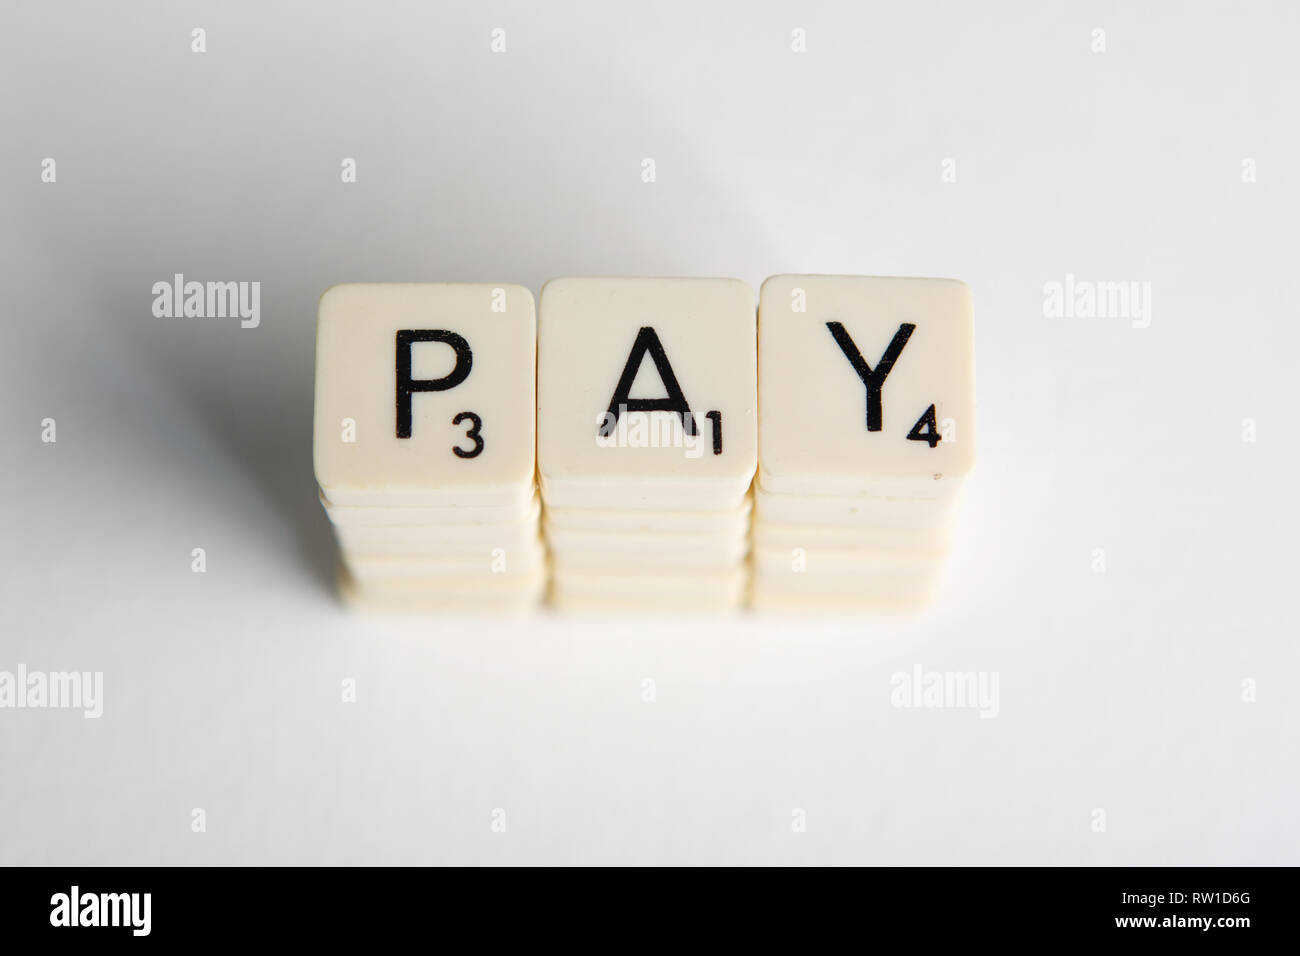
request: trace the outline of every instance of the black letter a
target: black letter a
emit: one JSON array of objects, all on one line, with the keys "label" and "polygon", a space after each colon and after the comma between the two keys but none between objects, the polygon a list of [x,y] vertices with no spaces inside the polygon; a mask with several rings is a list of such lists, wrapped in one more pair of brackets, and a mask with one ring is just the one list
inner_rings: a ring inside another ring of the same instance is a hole
[{"label": "black letter a", "polygon": [[[685,434],[694,435],[698,433],[694,416],[680,387],[661,343],[653,327],[642,327],[638,333],[610,403],[609,408],[599,432],[603,438],[613,433],[621,410],[641,412],[662,411],[674,412],[679,414]],[[661,399],[633,399],[628,396],[644,358],[649,353],[666,391],[666,397]]]}]

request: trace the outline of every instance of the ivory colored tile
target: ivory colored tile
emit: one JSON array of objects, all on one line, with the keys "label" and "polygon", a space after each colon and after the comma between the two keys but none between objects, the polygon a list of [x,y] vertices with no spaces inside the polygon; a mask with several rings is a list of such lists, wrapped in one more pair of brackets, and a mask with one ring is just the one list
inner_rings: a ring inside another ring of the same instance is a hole
[{"label": "ivory colored tile", "polygon": [[546,568],[546,552],[538,545],[534,548],[522,549],[502,554],[484,553],[477,555],[438,555],[434,557],[414,557],[410,555],[372,557],[372,555],[343,554],[343,562],[356,580],[368,585],[377,579],[423,581],[428,588],[456,588],[462,583],[473,583],[473,587],[505,589],[529,586],[532,579]]},{"label": "ivory colored tile", "polygon": [[437,597],[416,593],[409,594],[375,593],[354,584],[340,585],[340,593],[350,609],[368,614],[431,615],[461,617],[518,618],[527,616],[541,605],[541,594],[527,594],[507,597],[495,596],[490,600],[472,596]]},{"label": "ivory colored tile", "polygon": [[489,506],[399,507],[353,506],[346,507],[334,505],[321,492],[320,501],[331,522],[337,526],[394,527],[460,525],[501,524],[510,522],[537,523],[541,512],[540,498],[534,489],[519,494],[519,500],[512,504]]},{"label": "ivory colored tile", "polygon": [[575,531],[640,532],[694,535],[704,533],[740,536],[748,530],[753,499],[747,498],[741,506],[725,511],[686,512],[657,510],[567,509],[547,508],[544,514],[544,526],[558,530]]},{"label": "ivory colored tile", "polygon": [[658,511],[663,510],[684,511],[695,510],[702,513],[733,509],[737,503],[734,488],[713,486],[695,488],[687,495],[678,481],[649,481],[632,484],[614,484],[605,480],[583,481],[571,480],[552,482],[540,475],[539,484],[545,506],[559,509],[576,509],[580,508]]},{"label": "ivory colored tile", "polygon": [[593,602],[642,603],[653,605],[676,604],[684,611],[697,602],[735,603],[741,601],[747,576],[742,569],[723,573],[661,574],[624,574],[604,573],[576,574],[558,573],[553,576],[551,588],[552,595],[562,599]]},{"label": "ivory colored tile", "polygon": [[499,525],[458,525],[397,527],[383,526],[335,526],[335,532],[341,549],[348,555],[435,556],[442,554],[461,554],[473,552],[489,555],[499,548],[508,554],[541,547],[537,526],[523,523]]},{"label": "ivory colored tile", "polygon": [[317,333],[314,453],[317,481],[330,502],[337,506],[512,505],[532,492],[535,455],[535,318],[532,294],[524,287],[506,284],[342,284],[327,290],[320,300]]},{"label": "ivory colored tile", "polygon": [[752,593],[748,596],[747,605],[754,613],[797,616],[851,614],[890,612],[915,613],[924,609],[932,599],[933,587],[918,591],[893,590],[886,592],[862,592],[857,594],[804,596]]},{"label": "ivory colored tile", "polygon": [[811,548],[787,549],[756,547],[750,556],[755,573],[762,573],[767,581],[788,577],[827,577],[842,579],[839,583],[847,584],[853,581],[878,577],[916,579],[927,580],[941,569],[941,555],[835,550]]},{"label": "ivory colored tile", "polygon": [[654,554],[679,555],[693,551],[707,552],[721,556],[734,556],[735,560],[742,559],[748,546],[745,535],[701,534],[697,535],[631,532],[572,531],[547,527],[547,540],[552,549],[560,553],[579,552],[598,554],[624,553],[634,557]]},{"label": "ivory colored tile", "polygon": [[650,574],[722,573],[733,571],[743,564],[746,549],[742,546],[724,551],[718,550],[686,549],[679,552],[638,552],[554,550],[550,558],[556,574],[612,573],[629,575]]},{"label": "ivory colored tile", "polygon": [[796,524],[862,529],[933,529],[952,524],[958,497],[939,501],[924,498],[816,496],[780,495],[761,493],[755,495],[755,523]]},{"label": "ivory colored tile", "polygon": [[408,574],[396,573],[397,569],[368,562],[346,564],[346,575],[352,582],[374,595],[418,595],[433,598],[453,599],[460,595],[467,597],[509,597],[524,593],[540,593],[545,585],[547,575],[544,566],[517,573],[467,572],[444,574],[439,573],[429,574],[417,567]]},{"label": "ivory colored tile", "polygon": [[734,610],[740,606],[744,593],[737,589],[720,591],[695,598],[691,602],[630,600],[614,598],[577,597],[552,591],[548,602],[554,609],[566,614],[602,616],[627,616],[681,618],[722,613]]},{"label": "ivory colored tile", "polygon": [[420,581],[406,586],[360,584],[343,570],[339,582],[340,592],[346,603],[361,610],[385,612],[500,616],[525,614],[538,606],[543,595],[545,579],[539,575],[525,587],[490,593],[424,587]]},{"label": "ivory colored tile", "polygon": [[762,521],[755,524],[750,537],[756,549],[784,550],[787,554],[794,548],[834,551],[856,551],[930,555],[939,557],[948,551],[951,535],[951,527],[947,525],[918,529],[863,528],[784,524]]},{"label": "ivory colored tile", "polygon": [[975,449],[973,318],[969,288],[958,280],[779,274],[762,284],[759,315],[760,481],[765,489],[774,493],[944,497],[970,471]]},{"label": "ivory colored tile", "polygon": [[751,585],[754,595],[828,598],[837,597],[846,600],[889,598],[896,595],[921,596],[927,594],[940,577],[935,569],[902,568],[890,571],[881,569],[865,573],[843,574],[795,573],[788,563],[782,567],[767,565],[753,567]]},{"label": "ivory colored tile", "polygon": [[540,296],[538,343],[538,463],[544,503],[554,508],[659,508],[676,511],[725,510],[740,506],[750,486],[757,463],[757,389],[756,320],[752,291],[740,280],[689,278],[562,278],[547,283]]}]

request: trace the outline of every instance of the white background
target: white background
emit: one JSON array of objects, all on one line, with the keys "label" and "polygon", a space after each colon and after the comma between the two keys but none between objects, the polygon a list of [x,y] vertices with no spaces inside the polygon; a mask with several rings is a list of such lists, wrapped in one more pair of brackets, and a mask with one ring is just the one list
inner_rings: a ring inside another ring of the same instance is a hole
[{"label": "white background", "polygon": [[[1298,199],[1296,5],[1279,3],[656,3],[637,4],[85,3],[7,5],[0,26],[0,246],[5,298],[0,373],[0,669],[103,671],[105,714],[0,709],[0,863],[1293,863],[1298,860],[1296,566]],[[981,448],[939,602],[921,616],[672,622],[538,616],[520,623],[355,617],[332,596],[333,542],[315,497],[310,450],[315,304],[330,283],[363,280],[543,281],[562,274],[731,275],[757,284],[777,271],[956,276],[975,290]],[[191,279],[261,281],[263,323],[153,318],[151,285],[179,271]],[[890,676],[914,667],[998,672],[1000,714],[892,708]],[[1151,282],[1152,321],[1044,318],[1044,284],[1065,278]],[[340,183],[342,158],[357,159],[358,183]],[[57,444],[39,441],[44,417],[57,419]],[[507,53],[489,52],[492,28],[506,29]],[[57,159],[57,183],[40,182],[42,158]],[[206,548],[208,572],[190,572],[192,548]],[[207,29],[207,53],[190,52],[193,27]],[[807,53],[791,52],[792,29],[807,30]],[[644,157],[656,159],[657,183],[640,181]],[[1259,181],[1242,183],[1243,158],[1255,159]],[[207,832],[191,832],[193,808],[206,810]],[[356,680],[358,702],[341,702],[343,680]],[[941,181],[943,159],[956,159],[957,182]]]}]

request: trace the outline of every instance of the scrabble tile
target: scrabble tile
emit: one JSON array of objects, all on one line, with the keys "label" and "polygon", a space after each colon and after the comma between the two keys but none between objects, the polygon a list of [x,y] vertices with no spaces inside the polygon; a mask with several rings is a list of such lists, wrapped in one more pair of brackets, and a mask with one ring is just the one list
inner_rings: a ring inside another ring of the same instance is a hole
[{"label": "scrabble tile", "polygon": [[544,569],[537,569],[521,574],[466,573],[438,575],[419,573],[405,575],[389,573],[384,569],[362,567],[363,573],[359,575],[356,565],[347,565],[344,570],[345,580],[351,588],[364,591],[366,597],[377,599],[387,596],[451,601],[462,597],[466,599],[510,599],[527,595],[535,599],[539,597],[545,585],[547,576]]},{"label": "scrabble tile", "polygon": [[558,552],[585,552],[599,554],[626,553],[634,558],[657,554],[680,557],[690,552],[708,552],[713,554],[730,556],[736,560],[742,559],[748,544],[744,535],[663,533],[576,531],[547,527],[547,541]]},{"label": "scrabble tile", "polygon": [[749,530],[753,499],[747,497],[739,507],[723,511],[706,511],[688,512],[657,510],[567,509],[547,508],[544,517],[545,526],[559,530],[586,531],[676,533],[691,535],[703,533],[742,536]]},{"label": "scrabble tile", "polygon": [[[532,594],[506,597],[494,597],[490,600],[469,596],[437,597],[415,593],[407,594],[375,594],[351,584],[340,584],[340,593],[349,609],[367,614],[451,617],[486,618],[526,618],[539,607],[540,597]],[[608,613],[593,610],[591,614]]]},{"label": "scrabble tile", "polygon": [[520,286],[504,284],[339,284],[321,297],[317,330],[314,453],[317,484],[335,506],[492,506],[514,504],[531,493],[534,473],[535,423],[535,314],[531,292]]},{"label": "scrabble tile", "polygon": [[729,590],[721,590],[699,596],[688,602],[678,600],[644,601],[605,597],[601,598],[574,596],[564,593],[552,593],[549,602],[553,608],[567,615],[589,615],[593,616],[686,618],[704,615],[714,615],[734,610],[739,606],[742,596],[740,587]]},{"label": "scrabble tile", "polygon": [[735,605],[741,600],[747,577],[740,568],[725,573],[659,574],[636,573],[628,574],[601,573],[581,574],[555,574],[551,585],[553,597],[563,600],[582,602],[608,602],[622,604],[675,605],[684,612],[699,606]]},{"label": "scrabble tile", "polygon": [[742,546],[726,551],[685,550],[679,553],[639,554],[630,551],[616,552],[591,551],[587,552],[558,549],[553,552],[552,562],[555,574],[571,573],[584,574],[606,572],[632,575],[640,573],[650,574],[663,573],[675,574],[705,572],[718,573],[733,571],[744,562],[746,548]]},{"label": "scrabble tile", "polygon": [[408,556],[475,552],[487,555],[498,549],[511,553],[541,546],[537,526],[520,522],[495,525],[440,525],[395,527],[389,526],[336,526],[335,533],[341,548],[346,554]]},{"label": "scrabble tile", "polygon": [[755,573],[761,573],[770,579],[787,576],[828,577],[835,579],[849,578],[838,583],[851,587],[858,581],[877,577],[917,579],[927,580],[939,571],[941,555],[918,553],[897,553],[807,548],[800,548],[795,554],[792,549],[755,547],[750,555]]},{"label": "scrabble tile", "polygon": [[864,528],[783,524],[756,522],[750,535],[755,549],[791,551],[796,548],[832,551],[860,551],[872,553],[912,553],[940,556],[948,551],[951,535],[951,526],[945,525],[922,529],[904,529],[869,527]]},{"label": "scrabble tile", "polygon": [[540,297],[537,370],[538,462],[542,494],[546,507],[724,511],[740,506],[750,486],[757,463],[757,366],[754,301],[750,288],[736,279],[566,278],[547,282]]},{"label": "scrabble tile", "polygon": [[466,506],[416,507],[338,506],[329,501],[322,492],[318,497],[332,524],[339,526],[391,527],[500,524],[510,522],[538,523],[541,511],[540,498],[535,490],[526,489],[514,503],[488,506]]},{"label": "scrabble tile", "polygon": [[916,591],[890,590],[876,593],[867,591],[856,594],[821,594],[808,596],[780,595],[751,591],[746,602],[750,610],[765,615],[784,615],[806,619],[810,616],[878,614],[893,612],[909,614],[923,610],[933,598],[934,587]]},{"label": "scrabble tile", "polygon": [[972,466],[975,437],[972,306],[968,286],[955,280],[801,275],[770,277],[761,288],[759,318],[760,484],[775,494],[819,494],[942,498],[950,495]]},{"label": "scrabble tile", "polygon": [[411,582],[404,586],[373,586],[359,584],[345,571],[340,573],[339,590],[346,604],[357,609],[368,611],[448,615],[495,616],[520,616],[532,610],[538,605],[544,589],[544,577],[540,575],[527,586],[487,594],[461,590],[433,589],[421,586],[421,582]]},{"label": "scrabble tile", "polygon": [[431,587],[448,580],[489,579],[492,586],[510,587],[519,585],[522,579],[530,579],[545,568],[546,555],[538,541],[532,546],[505,553],[485,550],[478,554],[464,554],[432,553],[424,556],[387,554],[371,555],[345,553],[343,558],[348,570],[358,582],[369,583],[375,579],[426,579]]},{"label": "scrabble tile", "polygon": [[849,575],[794,573],[788,564],[782,568],[771,566],[756,566],[753,570],[751,585],[754,594],[777,599],[835,600],[846,603],[863,602],[923,600],[932,590],[938,579],[937,569],[904,569]]},{"label": "scrabble tile", "polygon": [[847,528],[897,529],[931,529],[949,526],[954,519],[958,499],[937,500],[920,498],[906,498],[779,495],[760,493],[755,496],[755,523],[798,524]]}]

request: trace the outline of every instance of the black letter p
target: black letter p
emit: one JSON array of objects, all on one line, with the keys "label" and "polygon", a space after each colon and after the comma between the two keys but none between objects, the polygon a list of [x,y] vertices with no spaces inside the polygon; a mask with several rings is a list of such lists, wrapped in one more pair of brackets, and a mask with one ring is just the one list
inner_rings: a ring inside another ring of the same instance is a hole
[{"label": "black letter p", "polygon": [[[396,334],[396,438],[410,438],[412,433],[412,393],[417,392],[427,392],[448,390],[462,383],[468,376],[472,368],[472,352],[465,338],[454,332],[443,330],[399,330]],[[411,380],[411,345],[416,342],[439,342],[449,345],[455,352],[455,365],[445,377],[431,380]]]}]

